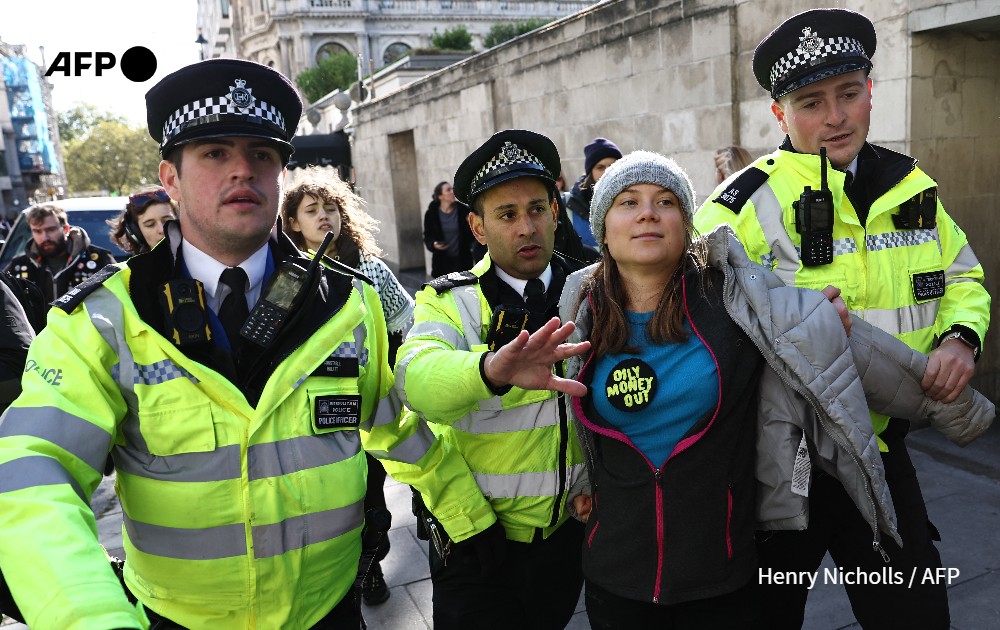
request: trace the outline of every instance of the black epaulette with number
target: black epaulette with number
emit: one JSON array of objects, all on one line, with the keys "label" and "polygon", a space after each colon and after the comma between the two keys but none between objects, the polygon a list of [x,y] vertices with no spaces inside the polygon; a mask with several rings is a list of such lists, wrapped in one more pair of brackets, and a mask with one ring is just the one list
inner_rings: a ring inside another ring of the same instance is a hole
[{"label": "black epaulette with number", "polygon": [[123,269],[122,268],[112,264],[104,267],[96,273],[80,284],[72,288],[60,297],[51,303],[52,307],[61,309],[68,314],[74,311],[79,304],[91,293],[99,287],[108,279]]},{"label": "black epaulette with number", "polygon": [[470,271],[464,271],[460,272],[453,272],[437,278],[423,285],[422,288],[427,287],[431,287],[439,295],[459,286],[465,286],[475,284],[479,282],[479,278]]},{"label": "black epaulette with number", "polygon": [[754,192],[758,190],[769,177],[768,173],[755,167],[749,167],[729,183],[726,188],[712,201],[728,208],[738,215]]}]

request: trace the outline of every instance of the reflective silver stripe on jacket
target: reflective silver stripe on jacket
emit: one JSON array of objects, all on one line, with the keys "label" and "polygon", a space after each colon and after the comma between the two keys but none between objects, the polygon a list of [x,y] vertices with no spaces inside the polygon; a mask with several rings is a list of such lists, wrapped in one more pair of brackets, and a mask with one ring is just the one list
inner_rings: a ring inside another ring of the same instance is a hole
[{"label": "reflective silver stripe on jacket", "polygon": [[435,321],[416,322],[407,335],[407,339],[418,337],[432,337],[443,341],[451,346],[455,349],[464,350],[469,350],[465,345],[465,338],[463,334],[455,329],[447,323]]},{"label": "reflective silver stripe on jacket", "polygon": [[967,242],[961,249],[953,262],[946,271],[946,284],[961,282],[978,282],[975,278],[969,278],[957,277],[968,273],[980,266],[980,262]]},{"label": "reflective silver stripe on jacket", "polygon": [[795,277],[799,267],[800,253],[793,243],[784,226],[781,205],[771,187],[765,183],[750,198],[756,211],[756,216],[766,240],[771,250],[771,254],[766,261],[762,255],[762,262],[770,269],[775,258],[778,264],[771,269],[787,286],[795,286]]},{"label": "reflective silver stripe on jacket", "polygon": [[463,326],[467,347],[461,349],[468,349],[475,345],[484,343],[482,339],[482,324],[481,307],[478,284],[459,287],[452,290]]},{"label": "reflective silver stripe on jacket", "polygon": [[124,336],[125,327],[124,322],[123,306],[118,297],[105,287],[100,287],[88,296],[84,304],[94,326],[118,357],[118,362],[112,369],[112,375],[118,383],[122,394],[129,409],[138,409],[138,400],[134,392],[134,385],[143,380],[139,373],[139,366],[135,362],[131,351]]},{"label": "reflective silver stripe on jacket", "polygon": [[[369,360],[368,351],[365,345],[368,332],[363,320],[353,329],[353,334],[358,354],[359,366],[363,367],[367,365]],[[369,307],[365,297],[364,286],[365,282],[359,279],[355,278],[352,283],[354,288],[358,293],[365,308],[371,312],[377,312]],[[379,302],[379,308],[381,307]]]},{"label": "reflective silver stripe on jacket", "polygon": [[[245,528],[243,524],[236,524],[205,528],[179,528],[155,525],[134,520],[123,514],[125,528],[131,543],[142,552],[155,556],[186,560],[210,560],[247,555]],[[314,544],[326,542],[360,527],[363,521],[363,500],[349,506],[293,517],[277,523],[255,526],[251,529],[255,558],[273,557]]]},{"label": "reflective silver stripe on jacket", "polygon": [[124,526],[130,542],[143,553],[168,558],[187,560],[210,560],[247,555],[245,529],[243,523],[207,528],[196,529],[161,526],[133,520],[123,511]]},{"label": "reflective silver stripe on jacket", "polygon": [[96,471],[103,471],[106,457],[111,445],[111,436],[103,429],[79,417],[54,407],[10,407],[0,424],[0,437],[23,435],[35,437],[49,442],[61,448],[85,463]]},{"label": "reflective silver stripe on jacket", "polygon": [[39,455],[19,458],[0,465],[0,494],[28,488],[55,485],[68,484],[85,504],[89,503],[88,499],[76,481],[59,461],[49,457]]},{"label": "reflective silver stripe on jacket", "polygon": [[[251,481],[280,476],[344,461],[358,454],[361,449],[360,438],[357,431],[347,430],[333,432],[320,436],[302,436],[271,443],[252,445],[248,450],[248,476]],[[239,451],[237,447],[236,457],[238,462]]]},{"label": "reflective silver stripe on jacket", "polygon": [[[473,473],[476,480],[484,495],[491,498],[546,497],[556,496],[559,486],[559,471],[547,471],[545,472],[531,472],[511,474],[490,474],[478,472]],[[567,479],[575,479],[584,472],[584,464],[580,463],[568,467]]]},{"label": "reflective silver stripe on jacket", "polygon": [[176,454],[163,456],[150,454],[135,448],[116,446],[114,450],[115,467],[120,471],[135,476],[159,481],[178,482],[210,482],[237,479],[241,477],[240,445],[220,446],[212,451]]},{"label": "reflective silver stripe on jacket", "polygon": [[360,527],[363,522],[363,501],[347,506],[293,517],[274,524],[255,526],[251,529],[254,548],[254,556],[258,558],[273,557],[314,544],[328,541]]},{"label": "reflective silver stripe on jacket", "polygon": [[[531,403],[503,410],[500,397],[495,397],[480,402],[480,407],[453,424],[452,428],[471,434],[495,434],[525,431],[559,424],[558,397],[553,397],[543,402]],[[495,401],[496,405],[487,405]]]},{"label": "reflective silver stripe on jacket", "polygon": [[894,336],[917,331],[933,326],[939,309],[940,300],[932,300],[927,302],[906,306],[895,309],[875,309],[853,310],[851,312],[871,324]]},{"label": "reflective silver stripe on jacket", "polygon": [[[448,344],[455,350],[469,351],[472,345],[483,343],[478,338],[470,343],[463,332],[456,331],[450,324],[438,321],[424,321],[415,323],[407,334],[406,340],[418,337],[436,338]],[[468,326],[475,326],[474,330],[480,331],[481,319],[479,312],[478,290],[476,285],[455,288],[450,291],[455,299],[464,330],[469,330]],[[406,395],[405,379],[408,367],[413,358],[422,352],[423,348],[418,347],[397,358],[395,374],[396,381],[395,388],[404,406],[411,407]],[[470,308],[469,304],[470,300],[475,304]]]}]

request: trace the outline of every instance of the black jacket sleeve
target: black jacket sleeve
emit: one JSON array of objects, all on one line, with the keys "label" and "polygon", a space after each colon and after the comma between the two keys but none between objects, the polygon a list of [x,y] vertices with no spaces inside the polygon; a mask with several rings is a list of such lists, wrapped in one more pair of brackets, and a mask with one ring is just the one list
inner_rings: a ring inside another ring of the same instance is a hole
[{"label": "black jacket sleeve", "polygon": [[443,240],[443,232],[439,221],[437,215],[438,206],[437,202],[431,202],[426,211],[424,217],[424,224],[423,237],[426,249],[432,253],[436,252],[433,246],[434,242]]},{"label": "black jacket sleeve", "polygon": [[34,337],[34,332],[20,303],[6,283],[0,281],[0,311],[5,316],[0,329],[0,409],[6,409],[21,392],[21,376],[24,370],[28,348]]}]

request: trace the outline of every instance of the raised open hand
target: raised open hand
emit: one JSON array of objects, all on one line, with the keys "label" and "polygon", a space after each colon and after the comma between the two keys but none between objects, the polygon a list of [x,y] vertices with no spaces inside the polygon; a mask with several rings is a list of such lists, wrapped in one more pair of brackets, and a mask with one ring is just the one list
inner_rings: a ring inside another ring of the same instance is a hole
[{"label": "raised open hand", "polygon": [[513,385],[523,389],[547,389],[581,397],[587,393],[587,387],[580,382],[556,376],[552,370],[554,364],[569,357],[582,354],[590,348],[590,342],[574,343],[565,343],[576,327],[571,321],[561,326],[559,318],[554,317],[532,334],[522,331],[514,340],[487,356],[483,368],[485,376],[494,387]]}]

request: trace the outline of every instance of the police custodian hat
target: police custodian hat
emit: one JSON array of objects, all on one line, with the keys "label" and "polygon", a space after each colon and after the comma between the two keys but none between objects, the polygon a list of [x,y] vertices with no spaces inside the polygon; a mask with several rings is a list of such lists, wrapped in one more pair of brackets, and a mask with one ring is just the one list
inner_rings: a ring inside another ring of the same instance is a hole
[{"label": "police custodian hat", "polygon": [[290,141],[298,125],[302,110],[302,102],[290,80],[271,68],[251,61],[236,59],[210,59],[184,67],[163,78],[146,93],[147,123],[149,135],[160,144],[160,155],[166,155],[174,148],[194,140],[232,136],[256,137],[275,141],[286,160],[293,151]]},{"label": "police custodian hat", "polygon": [[776,99],[804,86],[830,77],[860,70],[870,70],[876,47],[876,34],[872,22],[862,14],[846,9],[830,8],[806,11],[788,19],[765,38],[756,48],[753,59],[753,71],[759,84]]},{"label": "police custodian hat", "polygon": [[509,180],[520,177],[536,177],[553,186],[562,168],[558,151],[550,139],[540,134],[526,130],[504,130],[496,133],[464,160],[456,172],[453,184],[454,193],[458,200],[470,205],[475,197],[492,187]]}]

